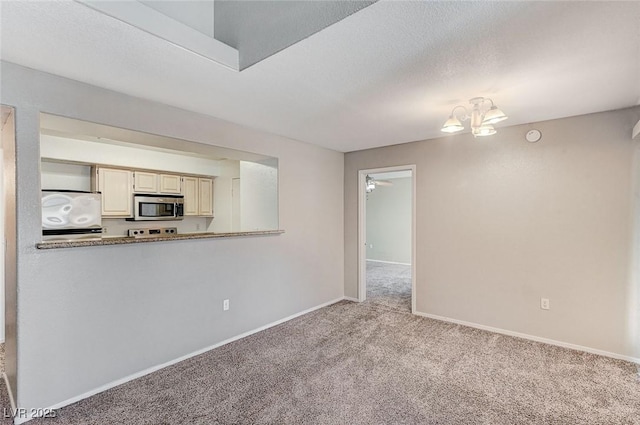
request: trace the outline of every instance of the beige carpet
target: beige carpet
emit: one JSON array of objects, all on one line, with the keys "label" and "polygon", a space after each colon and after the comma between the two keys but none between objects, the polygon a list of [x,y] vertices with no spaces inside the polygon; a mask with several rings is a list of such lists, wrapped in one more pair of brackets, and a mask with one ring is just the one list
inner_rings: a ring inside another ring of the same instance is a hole
[{"label": "beige carpet", "polygon": [[[11,418],[10,401],[7,388],[4,379],[0,379],[0,425],[9,425],[13,423]],[[4,372],[5,356],[5,344],[0,342],[0,372]]]},{"label": "beige carpet", "polygon": [[34,420],[32,424],[332,424],[640,424],[640,385],[634,364],[419,317],[372,304],[360,304],[343,301],[167,368],[59,410],[58,418]]},{"label": "beige carpet", "polygon": [[411,266],[409,265],[384,263],[372,261],[366,261],[366,268],[367,295],[365,303],[374,304],[399,311],[411,313]]}]

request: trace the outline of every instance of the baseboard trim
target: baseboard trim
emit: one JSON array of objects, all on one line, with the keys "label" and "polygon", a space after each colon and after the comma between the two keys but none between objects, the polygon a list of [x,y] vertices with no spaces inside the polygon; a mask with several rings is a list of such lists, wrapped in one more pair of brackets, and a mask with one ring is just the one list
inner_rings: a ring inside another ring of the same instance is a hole
[{"label": "baseboard trim", "polygon": [[366,259],[366,261],[381,263],[391,264],[406,265],[410,266],[412,264],[410,263],[397,262],[378,260],[370,259]]},{"label": "baseboard trim", "polygon": [[640,358],[636,358],[606,351],[584,346],[564,342],[522,333],[493,327],[446,317],[416,311],[414,314],[420,316],[432,319],[456,324],[514,337],[520,338],[543,343],[579,351],[590,353],[616,359],[628,361],[633,363],[640,364]]},{"label": "baseboard trim", "polygon": [[360,302],[358,298],[350,297],[345,297],[347,296],[343,297],[343,300],[355,302]]},{"label": "baseboard trim", "polygon": [[[345,297],[340,297],[294,314],[238,335],[172,360],[143,370],[111,382],[79,395],[55,404],[47,408],[52,410],[61,408],[125,383],[144,376],[164,368],[196,356],[259,332],[270,328],[311,312],[336,303],[347,298]],[[15,425],[27,422],[35,417],[28,418],[20,419],[16,418]],[[13,397],[11,406],[15,409],[13,405]]]}]

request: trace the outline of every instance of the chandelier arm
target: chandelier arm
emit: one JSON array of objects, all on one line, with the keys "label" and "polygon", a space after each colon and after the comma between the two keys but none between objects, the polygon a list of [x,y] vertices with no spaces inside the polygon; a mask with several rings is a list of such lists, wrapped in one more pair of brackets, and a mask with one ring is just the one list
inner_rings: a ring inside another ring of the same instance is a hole
[{"label": "chandelier arm", "polygon": [[486,98],[483,100],[488,101],[492,104],[491,105],[487,110],[491,109],[490,108],[495,106],[495,105],[492,99],[490,98]]},{"label": "chandelier arm", "polygon": [[460,117],[458,117],[460,121],[464,121],[468,119],[469,117],[469,112],[467,108],[465,106],[461,105],[456,105],[452,110],[451,115],[452,117],[455,116],[455,111],[460,108],[462,108],[464,111],[464,115],[463,115]]}]

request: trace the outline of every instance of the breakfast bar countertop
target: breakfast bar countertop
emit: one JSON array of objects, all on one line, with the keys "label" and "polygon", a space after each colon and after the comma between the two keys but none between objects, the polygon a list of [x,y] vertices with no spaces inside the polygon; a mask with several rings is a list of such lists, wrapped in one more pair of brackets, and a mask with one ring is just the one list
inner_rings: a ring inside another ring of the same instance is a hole
[{"label": "breakfast bar countertop", "polygon": [[93,246],[116,245],[179,240],[202,239],[240,237],[254,236],[277,235],[284,233],[284,230],[257,230],[251,231],[220,233],[207,232],[203,233],[191,233],[177,234],[168,236],[148,237],[139,238],[133,237],[106,237],[89,239],[67,240],[57,240],[41,242],[35,245],[39,249],[48,249],[65,248]]}]

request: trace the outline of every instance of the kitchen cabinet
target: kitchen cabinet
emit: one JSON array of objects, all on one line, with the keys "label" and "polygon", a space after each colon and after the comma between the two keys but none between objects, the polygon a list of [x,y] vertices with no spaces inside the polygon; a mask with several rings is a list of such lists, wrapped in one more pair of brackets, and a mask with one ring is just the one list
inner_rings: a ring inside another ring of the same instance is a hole
[{"label": "kitchen cabinet", "polygon": [[140,171],[136,170],[134,173],[134,192],[137,193],[172,194],[181,194],[181,176],[177,175],[150,173],[152,172]]},{"label": "kitchen cabinet", "polygon": [[128,170],[95,166],[93,189],[102,193],[102,215],[109,217],[133,217],[133,193],[170,194],[182,194],[184,198],[184,216],[213,217],[213,178],[155,173],[137,170]]},{"label": "kitchen cabinet", "polygon": [[203,216],[213,216],[213,180],[210,178],[198,178],[199,196],[199,202],[198,215]]},{"label": "kitchen cabinet", "polygon": [[155,173],[146,172],[142,171],[134,171],[134,193],[158,193],[158,175]]},{"label": "kitchen cabinet", "polygon": [[213,216],[213,179],[207,178],[189,177],[185,176],[182,180],[183,193],[184,197],[184,214],[192,216]]},{"label": "kitchen cabinet", "polygon": [[183,177],[182,185],[184,198],[184,216],[197,216],[199,209],[199,200],[198,177]]},{"label": "kitchen cabinet", "polygon": [[181,187],[181,176],[178,175],[160,174],[160,184],[159,193],[168,194],[182,194]]},{"label": "kitchen cabinet", "polygon": [[114,217],[131,217],[133,212],[132,205],[133,195],[133,175],[132,171],[128,170],[105,168],[100,167],[95,169],[94,184],[94,189],[102,193],[102,215]]}]

